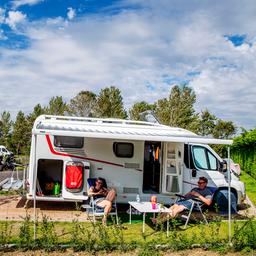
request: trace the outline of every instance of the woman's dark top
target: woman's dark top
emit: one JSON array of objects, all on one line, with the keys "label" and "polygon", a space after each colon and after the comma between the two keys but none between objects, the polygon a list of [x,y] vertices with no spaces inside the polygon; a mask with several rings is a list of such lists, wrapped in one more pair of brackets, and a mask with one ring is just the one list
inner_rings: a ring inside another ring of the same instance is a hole
[{"label": "woman's dark top", "polygon": [[[107,190],[107,189],[103,187],[100,189],[95,189],[97,188],[93,186],[91,187],[93,192],[96,193],[103,189],[104,190],[108,191]],[[104,194],[100,194],[98,195],[94,195],[93,198],[96,199],[104,197],[106,197],[106,195]]]}]

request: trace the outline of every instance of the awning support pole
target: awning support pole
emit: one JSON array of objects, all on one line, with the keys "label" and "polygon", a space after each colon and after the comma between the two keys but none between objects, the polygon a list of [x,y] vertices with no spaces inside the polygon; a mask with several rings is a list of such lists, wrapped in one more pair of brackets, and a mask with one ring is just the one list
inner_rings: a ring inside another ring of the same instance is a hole
[{"label": "awning support pole", "polygon": [[34,219],[33,217],[34,221],[34,243],[36,240],[36,187],[35,189],[34,198],[33,202],[34,214]]},{"label": "awning support pole", "polygon": [[231,245],[231,178],[230,161],[230,146],[228,146],[228,231],[229,245]]}]

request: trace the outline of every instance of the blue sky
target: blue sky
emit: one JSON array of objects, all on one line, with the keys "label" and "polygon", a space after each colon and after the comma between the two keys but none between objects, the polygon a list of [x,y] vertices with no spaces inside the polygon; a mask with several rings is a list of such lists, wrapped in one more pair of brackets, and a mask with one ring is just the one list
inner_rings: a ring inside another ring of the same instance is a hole
[{"label": "blue sky", "polygon": [[188,83],[195,91],[197,96],[196,111],[207,108],[217,116],[226,120],[232,120],[236,125],[249,129],[256,128],[255,101],[256,89],[255,83],[256,77],[256,6],[254,0],[237,1],[229,0],[224,1],[172,0],[114,0],[5,0],[0,3],[0,112],[8,110],[14,118],[19,109],[29,114],[37,103],[46,105],[51,97],[61,95],[67,101],[82,90],[90,90],[96,93],[102,88],[113,85],[121,89],[126,108],[130,107],[136,102],[144,100],[151,103],[163,97],[168,97],[171,87],[175,84]]}]

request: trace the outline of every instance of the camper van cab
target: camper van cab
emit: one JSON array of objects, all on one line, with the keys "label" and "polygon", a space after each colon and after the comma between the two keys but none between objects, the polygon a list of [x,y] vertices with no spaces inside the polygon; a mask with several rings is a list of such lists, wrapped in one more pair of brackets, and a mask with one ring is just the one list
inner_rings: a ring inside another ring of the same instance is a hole
[{"label": "camper van cab", "polygon": [[[135,200],[137,193],[141,199],[148,201],[152,194],[157,195],[159,202],[170,203],[170,198],[177,193],[185,194],[196,186],[199,177],[204,176],[208,178],[208,186],[215,192],[228,189],[228,172],[227,163],[218,156],[207,144],[231,144],[232,140],[223,140],[201,137],[187,130],[154,123],[126,120],[67,117],[42,115],[37,118],[33,126],[30,162],[28,173],[28,199],[62,201],[81,201],[87,199],[87,177],[101,177],[105,178],[109,187],[115,187],[117,191],[117,202],[124,203]],[[245,196],[244,184],[236,176],[231,173],[231,191],[239,204]]]}]

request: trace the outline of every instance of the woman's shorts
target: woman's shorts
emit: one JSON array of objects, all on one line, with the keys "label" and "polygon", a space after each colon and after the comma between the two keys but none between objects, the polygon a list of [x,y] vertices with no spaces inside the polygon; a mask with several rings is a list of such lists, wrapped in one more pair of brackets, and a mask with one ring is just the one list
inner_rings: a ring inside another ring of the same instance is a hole
[{"label": "woman's shorts", "polygon": [[105,197],[100,197],[102,198],[98,198],[93,201],[94,203],[94,205],[95,203],[97,207],[102,208],[104,207],[99,206],[98,203],[99,203],[104,200],[105,200]]}]

